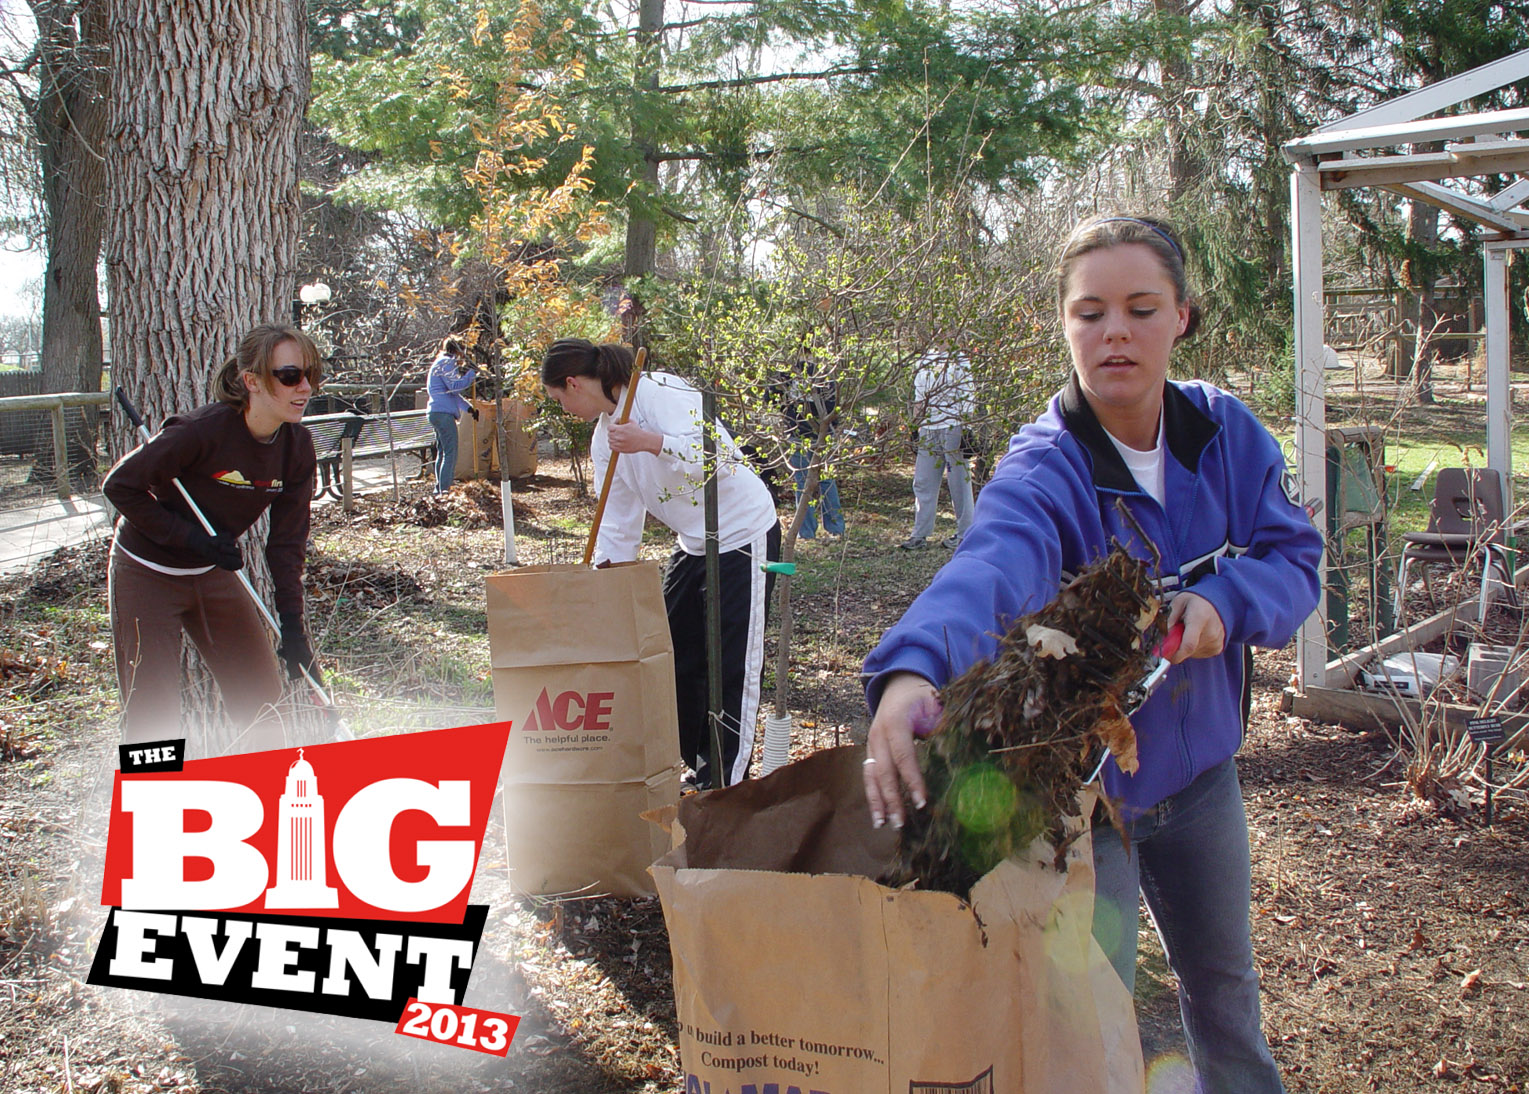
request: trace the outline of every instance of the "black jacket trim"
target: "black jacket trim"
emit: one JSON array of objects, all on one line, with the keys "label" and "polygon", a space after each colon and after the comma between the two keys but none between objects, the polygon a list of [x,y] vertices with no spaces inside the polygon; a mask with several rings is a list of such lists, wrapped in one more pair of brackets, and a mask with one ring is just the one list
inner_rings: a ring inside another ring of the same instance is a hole
[{"label": "black jacket trim", "polygon": [[[1060,395],[1060,406],[1063,423],[1090,455],[1095,487],[1122,493],[1140,493],[1141,489],[1088,402],[1074,371]],[[1222,428],[1203,412],[1172,383],[1165,383],[1164,400],[1164,435],[1169,451],[1182,466],[1196,473],[1203,452]]]}]

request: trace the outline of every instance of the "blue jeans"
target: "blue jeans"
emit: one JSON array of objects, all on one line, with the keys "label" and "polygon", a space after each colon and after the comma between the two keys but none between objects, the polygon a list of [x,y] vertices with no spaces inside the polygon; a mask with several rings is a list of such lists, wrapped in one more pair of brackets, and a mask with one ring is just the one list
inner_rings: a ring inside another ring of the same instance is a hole
[{"label": "blue jeans", "polygon": [[1234,759],[1229,759],[1200,775],[1187,787],[1128,823],[1132,850],[1128,856],[1118,832],[1106,824],[1094,829],[1092,849],[1097,882],[1093,933],[1128,989],[1134,991],[1139,890],[1144,897],[1169,963],[1179,982],[1179,1002],[1186,1040],[1199,1094],[1277,1094],[1284,1089],[1261,1027],[1258,977],[1254,969],[1249,925],[1251,873],[1246,814]]},{"label": "blue jeans", "polygon": [[434,467],[436,483],[436,494],[449,490],[453,482],[458,450],[458,417],[448,412],[430,412],[427,418],[435,432],[437,439],[437,449]]},{"label": "blue jeans", "polygon": [[[818,497],[809,502],[800,532],[802,538],[811,539],[815,537],[818,525],[818,510],[821,506],[823,529],[830,534],[844,535],[845,527],[836,479],[820,479],[818,486]],[[790,452],[789,461],[793,470],[798,500],[806,487],[808,471],[811,461],[811,453],[806,447],[799,447]]]}]

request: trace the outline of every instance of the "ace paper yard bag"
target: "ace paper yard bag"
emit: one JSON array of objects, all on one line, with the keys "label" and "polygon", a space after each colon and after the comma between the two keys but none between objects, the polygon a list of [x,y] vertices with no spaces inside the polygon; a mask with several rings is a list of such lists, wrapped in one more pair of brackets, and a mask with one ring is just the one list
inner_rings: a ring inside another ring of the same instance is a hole
[{"label": "ace paper yard bag", "polygon": [[1032,855],[1002,863],[976,885],[970,905],[947,893],[889,889],[873,881],[896,854],[896,832],[872,829],[861,786],[860,748],[825,751],[759,780],[682,800],[670,830],[676,847],[652,867],[671,941],[681,1054],[687,1094],[777,1090],[802,1094],[1140,1094],[1144,1069],[1130,997],[1091,936],[1093,874],[1085,840],[1075,841],[1065,873],[1053,868],[1051,850],[1038,843]]},{"label": "ace paper yard bag", "polygon": [[529,566],[487,577],[487,611],[496,717],[513,721],[502,774],[505,828],[511,882],[518,891],[533,894],[595,892],[622,895],[652,894],[648,865],[668,846],[662,834],[641,818],[642,812],[678,802],[680,770],[672,646],[656,562],[640,562],[599,569],[573,565]]}]

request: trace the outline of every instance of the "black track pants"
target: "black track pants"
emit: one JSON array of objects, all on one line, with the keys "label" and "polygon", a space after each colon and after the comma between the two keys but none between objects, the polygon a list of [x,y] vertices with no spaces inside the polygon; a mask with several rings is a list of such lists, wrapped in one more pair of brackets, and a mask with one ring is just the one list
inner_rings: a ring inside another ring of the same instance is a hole
[{"label": "black track pants", "polygon": [[[748,547],[720,554],[723,743],[728,786],[746,777],[753,748],[762,681],[766,611],[774,576],[761,572],[761,562],[780,558],[780,528],[774,525]],[[705,632],[706,617],[705,558],[676,550],[664,577],[664,594],[674,648],[681,757],[695,770],[702,788],[720,784],[710,772],[710,734],[707,722],[708,690]]]}]

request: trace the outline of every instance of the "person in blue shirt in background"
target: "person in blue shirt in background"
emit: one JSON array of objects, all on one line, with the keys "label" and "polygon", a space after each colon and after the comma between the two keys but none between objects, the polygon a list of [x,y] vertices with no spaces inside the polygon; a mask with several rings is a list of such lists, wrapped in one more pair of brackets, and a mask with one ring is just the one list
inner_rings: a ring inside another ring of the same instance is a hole
[{"label": "person in blue shirt in background", "polygon": [[951,559],[866,660],[867,698],[874,712],[863,776],[873,823],[903,824],[905,792],[919,809],[928,798],[914,749],[915,730],[928,733],[937,719],[936,690],[996,651],[996,636],[1055,597],[1064,576],[1104,556],[1117,541],[1136,557],[1156,562],[1169,627],[1185,627],[1167,682],[1133,716],[1140,767],[1128,776],[1110,759],[1103,768],[1104,791],[1119,802],[1126,840],[1094,815],[1095,935],[1129,991],[1134,985],[1139,894],[1144,897],[1179,986],[1180,1008],[1197,1091],[1272,1094],[1284,1088],[1263,1032],[1250,935],[1251,869],[1246,816],[1235,760],[1248,722],[1252,646],[1282,647],[1317,604],[1322,539],[1299,502],[1278,443],[1238,399],[1204,382],[1169,382],[1167,372],[1174,343],[1195,332],[1201,313],[1187,291],[1183,247],[1165,222],[1137,217],[1105,217],[1080,223],[1061,252],[1057,300],[1073,364],[1073,377],[1040,418],[1019,431],[976,505],[974,521]]},{"label": "person in blue shirt in background", "polygon": [[458,420],[465,409],[476,421],[480,412],[458,393],[468,388],[476,378],[476,371],[466,364],[462,342],[452,335],[442,340],[439,352],[430,369],[427,380],[427,417],[436,434],[437,446],[435,465],[435,495],[448,491],[453,483],[458,451]]},{"label": "person in blue shirt in background", "polygon": [[[819,379],[816,365],[809,357],[798,361],[793,372],[777,377],[777,393],[782,402],[785,422],[792,435],[792,446],[788,459],[793,472],[798,502],[806,486],[809,470],[820,458],[828,437],[839,421],[836,406],[837,384],[833,379]],[[820,510],[824,531],[833,536],[844,536],[845,524],[836,480],[821,473],[815,496],[808,504],[799,534],[800,538],[812,540],[816,536]]]}]

